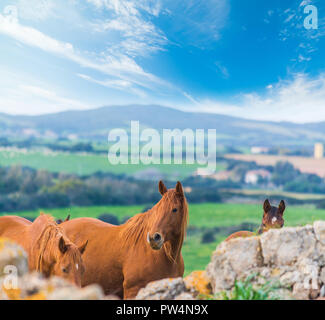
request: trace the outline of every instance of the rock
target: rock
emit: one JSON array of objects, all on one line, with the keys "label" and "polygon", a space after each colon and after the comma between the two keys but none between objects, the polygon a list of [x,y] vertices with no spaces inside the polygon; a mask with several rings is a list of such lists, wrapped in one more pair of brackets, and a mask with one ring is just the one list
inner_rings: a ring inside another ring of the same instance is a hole
[{"label": "rock", "polygon": [[121,300],[118,296],[114,295],[108,295],[104,297],[103,300]]},{"label": "rock", "polygon": [[322,269],[321,267],[319,278],[322,283],[325,283],[325,267],[323,267]]},{"label": "rock", "polygon": [[212,288],[214,293],[224,290],[228,290],[232,288],[238,275],[243,273],[243,271],[263,266],[263,259],[261,251],[261,247],[259,237],[251,237],[249,238],[236,238],[226,242],[222,242],[217,248],[212,257],[212,260],[206,270],[207,276],[211,282]]},{"label": "rock", "polygon": [[295,264],[299,259],[306,258],[313,258],[316,254],[316,238],[312,226],[306,226],[304,227],[276,229],[272,229],[261,235],[261,244],[264,260],[264,264],[270,266],[274,265],[281,266],[287,265],[288,266]]},{"label": "rock", "polygon": [[21,276],[28,272],[28,258],[26,253],[23,248],[14,242],[8,239],[4,238],[0,238],[0,277],[5,277],[9,275],[14,276],[16,275]]},{"label": "rock", "polygon": [[73,284],[59,277],[53,277],[46,279],[40,274],[36,272],[26,274],[18,280],[18,288],[4,289],[3,292],[9,300],[96,300],[103,299],[104,295],[102,289],[97,285],[91,285],[84,288],[79,288]]},{"label": "rock", "polygon": [[212,294],[212,289],[210,281],[206,273],[206,271],[195,271],[191,273],[191,274],[184,278],[184,282],[187,290],[195,297],[199,295],[204,296],[202,297],[207,296]]},{"label": "rock", "polygon": [[259,237],[245,238],[234,239],[230,241],[221,243],[217,248],[213,255],[210,264],[206,267],[207,275],[211,282],[214,294],[218,294],[222,291],[230,291],[234,288],[235,281],[246,279],[248,275],[254,275],[250,281],[254,286],[261,286],[266,283],[270,283],[274,284],[270,298],[279,294],[282,299],[314,299],[325,295],[325,221],[316,221],[313,226],[309,225],[303,227],[276,229],[270,230]]},{"label": "rock", "polygon": [[272,300],[293,300],[295,299],[292,294],[292,291],[288,289],[282,288],[275,290],[270,293],[269,295],[269,299]]},{"label": "rock", "polygon": [[192,295],[192,294],[185,292],[183,293],[179,294],[181,295],[176,296],[174,300],[196,300]]},{"label": "rock", "polygon": [[185,284],[182,278],[170,278],[152,282],[151,282],[144,288],[140,289],[136,297],[136,300],[172,300],[176,297],[185,292],[186,290]]},{"label": "rock", "polygon": [[316,238],[321,244],[325,246],[325,221],[315,221],[313,225],[315,233]]},{"label": "rock", "polygon": [[307,300],[309,299],[310,289],[305,289],[303,283],[295,283],[293,287],[293,292],[292,292],[295,299],[300,300]]},{"label": "rock", "polygon": [[54,290],[53,292],[47,295],[47,300],[100,300],[104,298],[103,290],[102,289],[99,285],[93,284],[81,289],[76,287],[68,287]]},{"label": "rock", "polygon": [[303,281],[302,276],[299,272],[298,270],[287,270],[283,275],[279,277],[279,280],[282,286],[292,288],[295,283]]},{"label": "rock", "polygon": [[324,284],[321,288],[320,293],[320,297],[324,298],[325,300],[325,286]]}]

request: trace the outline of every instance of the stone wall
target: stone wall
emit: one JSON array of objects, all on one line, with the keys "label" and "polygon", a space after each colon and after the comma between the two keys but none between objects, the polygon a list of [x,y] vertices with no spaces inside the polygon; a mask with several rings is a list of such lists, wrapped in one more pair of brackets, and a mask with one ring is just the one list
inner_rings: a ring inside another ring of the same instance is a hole
[{"label": "stone wall", "polygon": [[[222,242],[216,249],[212,256],[211,261],[204,271],[196,271],[185,278],[164,279],[150,283],[144,288],[140,290],[136,298],[140,300],[171,300],[176,299],[189,300],[216,296],[221,292],[231,292],[235,285],[236,281],[244,280],[249,276],[254,275],[251,280],[254,285],[259,286],[267,282],[275,285],[274,296],[283,299],[313,299],[325,297],[325,221],[317,221],[312,225],[308,225],[301,227],[293,227],[271,230],[259,236],[233,239],[227,242]],[[96,285],[89,286],[81,289],[59,278],[44,279],[37,273],[28,274],[27,256],[23,249],[9,240],[0,239],[0,299],[114,299],[114,297],[105,297],[100,287]],[[8,265],[16,265],[19,278],[19,284],[17,290],[8,290],[4,288],[4,282],[7,274],[4,269]]]},{"label": "stone wall", "polygon": [[325,295],[325,221],[316,221],[313,225],[309,225],[302,227],[277,229],[271,230],[259,236],[248,238],[239,238],[221,243],[213,254],[211,261],[206,270],[212,286],[214,295],[221,291],[231,290],[234,286],[236,280],[244,280],[248,276],[253,274],[257,275],[251,280],[257,284],[262,284],[269,280],[279,287],[279,291],[282,295],[281,298],[312,299]]}]

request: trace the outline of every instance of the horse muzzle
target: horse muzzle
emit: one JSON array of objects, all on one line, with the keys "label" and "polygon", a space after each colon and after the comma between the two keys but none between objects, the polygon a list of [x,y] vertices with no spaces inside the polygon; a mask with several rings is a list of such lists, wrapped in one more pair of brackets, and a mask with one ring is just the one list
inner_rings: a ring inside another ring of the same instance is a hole
[{"label": "horse muzzle", "polygon": [[153,250],[160,250],[164,243],[164,239],[162,235],[161,234],[157,232],[152,235],[154,236],[150,236],[149,231],[147,234],[147,241]]}]

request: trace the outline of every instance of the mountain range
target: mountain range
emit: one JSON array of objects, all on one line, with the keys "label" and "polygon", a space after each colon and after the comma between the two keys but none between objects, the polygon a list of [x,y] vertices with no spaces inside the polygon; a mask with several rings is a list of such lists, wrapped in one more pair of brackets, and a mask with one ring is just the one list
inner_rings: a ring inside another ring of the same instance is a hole
[{"label": "mountain range", "polygon": [[107,106],[90,110],[68,111],[50,114],[31,116],[0,114],[0,136],[20,136],[28,131],[43,135],[46,131],[62,137],[72,135],[88,139],[107,139],[107,135],[110,129],[121,128],[130,129],[130,121],[135,120],[139,121],[142,128],[153,128],[158,130],[169,129],[216,129],[219,142],[234,145],[261,145],[265,146],[278,145],[309,145],[317,141],[325,142],[325,122],[299,124],[288,122],[275,122],[244,119],[238,117],[209,113],[188,112],[177,110],[173,108],[154,105],[129,105],[125,106]]}]

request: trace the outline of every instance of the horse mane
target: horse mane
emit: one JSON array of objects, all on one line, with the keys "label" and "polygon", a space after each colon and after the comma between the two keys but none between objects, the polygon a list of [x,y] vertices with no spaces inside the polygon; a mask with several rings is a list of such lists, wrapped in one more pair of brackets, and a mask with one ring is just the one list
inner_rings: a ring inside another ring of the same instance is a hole
[{"label": "horse mane", "polygon": [[37,255],[37,260],[36,269],[41,272],[45,271],[44,270],[44,257],[45,253],[49,253],[49,250],[52,250],[50,240],[58,237],[59,236],[63,236],[67,242],[68,246],[70,242],[64,234],[63,229],[59,226],[51,215],[47,214],[41,213],[39,217],[35,221],[39,219],[45,219],[44,226],[40,234],[37,238],[36,242],[38,247],[39,247],[39,251]]},{"label": "horse mane", "polygon": [[[125,222],[124,227],[122,231],[122,238],[125,244],[130,243],[137,244],[141,239],[146,239],[145,233],[149,225],[150,220],[154,217],[159,207],[167,203],[175,197],[175,190],[170,190],[165,193],[163,198],[152,208],[143,213],[139,213]],[[183,242],[186,235],[186,230],[188,222],[188,207],[185,196],[182,196],[181,199],[182,202],[183,216],[181,224],[181,232],[176,247],[176,253],[173,257],[173,248],[171,244],[167,242],[163,245],[166,255],[170,261],[175,262],[177,258],[180,254]]]},{"label": "horse mane", "polygon": [[137,214],[125,222],[124,227],[122,234],[125,240],[125,242],[132,241],[136,244],[140,239],[143,234],[147,228],[148,224],[149,216],[152,210],[153,209],[149,209],[149,210],[143,213],[141,213]]}]

